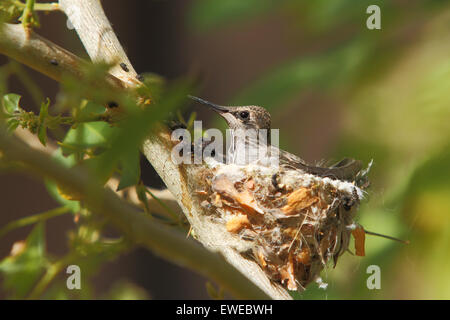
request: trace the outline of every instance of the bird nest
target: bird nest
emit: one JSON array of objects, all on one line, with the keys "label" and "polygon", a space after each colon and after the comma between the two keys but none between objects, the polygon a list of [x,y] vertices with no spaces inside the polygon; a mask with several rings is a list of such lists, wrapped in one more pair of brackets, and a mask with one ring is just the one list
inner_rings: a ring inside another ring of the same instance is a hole
[{"label": "bird nest", "polygon": [[223,164],[209,161],[208,169],[198,193],[201,198],[201,204],[206,210],[209,219],[220,225],[234,240],[238,251],[244,256],[257,262],[271,280],[290,290],[302,290],[311,282],[320,279],[319,274],[330,261],[335,265],[340,255],[348,249],[351,233],[358,239],[357,255],[363,255],[363,229],[355,226],[354,219],[356,209],[364,193],[357,183],[331,179],[305,173],[300,170],[287,170],[255,164],[240,166],[232,164]]}]

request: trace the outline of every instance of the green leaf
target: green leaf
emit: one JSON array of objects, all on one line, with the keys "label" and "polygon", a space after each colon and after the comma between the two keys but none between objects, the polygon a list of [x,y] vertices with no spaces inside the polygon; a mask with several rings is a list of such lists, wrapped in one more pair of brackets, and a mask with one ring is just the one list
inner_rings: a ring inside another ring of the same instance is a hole
[{"label": "green leaf", "polygon": [[2,273],[4,279],[3,284],[4,288],[8,291],[11,291],[13,298],[22,298],[26,296],[35,284],[38,279],[42,274],[47,262],[45,255],[45,230],[43,222],[36,225],[24,243],[15,245],[20,245],[24,246],[23,249],[14,255],[11,255],[7,257],[0,262],[0,273]]},{"label": "green leaf", "polygon": [[12,114],[17,111],[19,110],[19,102],[21,98],[21,96],[13,93],[11,93],[3,96],[2,101],[3,106],[8,114]]},{"label": "green leaf", "polygon": [[97,104],[91,101],[85,100],[81,103],[81,106],[75,110],[74,114],[74,118],[75,118],[77,122],[82,122],[86,120],[92,119],[94,116],[99,115],[105,113],[106,109],[105,107],[99,104]]},{"label": "green leaf", "polygon": [[1,0],[0,3],[0,21],[3,22],[9,22],[19,17],[22,11],[22,9],[12,0]]},{"label": "green leaf", "polygon": [[109,178],[113,175],[116,169],[117,159],[110,159],[108,152],[105,151],[99,155],[85,160],[81,163],[90,171],[91,176],[95,178],[95,182],[103,185],[103,184],[107,182]]},{"label": "green leaf", "polygon": [[7,128],[8,132],[12,132],[18,127],[20,123],[19,120],[18,120],[14,118],[11,118],[7,120]]},{"label": "green leaf", "polygon": [[[46,179],[45,185],[50,195],[59,203],[66,206],[74,213],[80,212],[81,207],[80,202],[73,200],[69,200],[63,197],[59,191],[57,185],[52,181]],[[68,168],[73,167],[76,163],[76,158],[73,154],[67,157],[65,157],[62,153],[61,147],[53,154],[53,158]]]},{"label": "green leaf", "polygon": [[121,190],[128,187],[138,184],[140,177],[141,172],[140,167],[140,154],[138,149],[135,149],[134,151],[124,154],[120,161],[121,170],[122,169],[120,182],[117,191]]},{"label": "green leaf", "polygon": [[61,145],[64,154],[70,154],[77,150],[83,150],[88,148],[99,147],[106,147],[110,145],[112,139],[117,133],[120,129],[116,127],[111,127],[108,123],[101,121],[96,122],[81,123],[75,128],[70,129],[66,136]]},{"label": "green leaf", "polygon": [[45,185],[50,196],[54,198],[57,202],[68,207],[72,213],[77,213],[80,211],[81,207],[80,202],[75,200],[70,200],[63,197],[59,191],[57,184],[52,181],[46,179],[45,184]]},{"label": "green leaf", "polygon": [[47,97],[47,101],[42,103],[41,106],[39,115],[38,136],[38,137],[40,141],[44,146],[46,145],[47,137],[47,130],[46,119],[48,115],[48,109],[50,102],[50,101]]}]

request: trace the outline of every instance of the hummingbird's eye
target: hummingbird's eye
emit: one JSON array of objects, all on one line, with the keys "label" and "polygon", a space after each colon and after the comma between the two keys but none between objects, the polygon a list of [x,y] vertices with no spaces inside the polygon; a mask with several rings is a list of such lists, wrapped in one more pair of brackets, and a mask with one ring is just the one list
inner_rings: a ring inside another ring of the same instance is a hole
[{"label": "hummingbird's eye", "polygon": [[239,115],[241,119],[248,119],[249,117],[249,112],[247,111],[243,111],[239,112]]}]

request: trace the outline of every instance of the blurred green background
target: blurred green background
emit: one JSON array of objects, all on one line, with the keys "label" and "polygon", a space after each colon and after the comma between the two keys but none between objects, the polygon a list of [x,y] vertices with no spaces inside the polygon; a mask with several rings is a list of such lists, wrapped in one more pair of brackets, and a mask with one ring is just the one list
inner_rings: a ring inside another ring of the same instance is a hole
[{"label": "blurred green background", "polygon": [[[310,161],[348,156],[375,162],[370,175],[372,184],[361,207],[358,220],[366,229],[410,240],[410,246],[370,236],[366,239],[366,257],[362,258],[346,254],[334,269],[323,272],[323,278],[329,285],[325,291],[312,284],[304,293],[295,297],[302,299],[450,299],[450,151],[450,6],[448,1],[233,1],[216,2],[204,0],[196,2],[191,13],[192,23],[199,34],[217,33],[224,29],[244,30],[259,20],[277,20],[277,34],[271,36],[282,39],[283,45],[298,52],[260,69],[254,79],[232,94],[231,104],[259,104],[267,107],[274,116],[274,127],[279,128],[284,148],[306,157]],[[375,3],[381,8],[381,30],[368,30],[364,22],[369,16],[364,9]],[[369,290],[366,285],[367,267],[373,264],[381,266],[381,290]],[[240,47],[234,47],[235,54],[240,55]],[[272,39],[267,38],[269,47]]]},{"label": "blurred green background", "polygon": [[[366,229],[409,240],[409,246],[369,235],[366,239],[366,258],[345,254],[335,268],[325,271],[322,277],[329,285],[326,291],[312,283],[304,293],[295,297],[304,299],[450,299],[450,25],[450,3],[446,1],[297,1],[243,0],[213,1],[204,0],[195,2],[190,12],[190,22],[199,36],[210,36],[224,31],[251,34],[248,29],[253,28],[255,44],[251,35],[245,40],[264,51],[264,47],[279,46],[285,56],[275,58],[259,69],[246,84],[231,93],[230,105],[259,104],[269,109],[274,116],[273,127],[280,129],[282,147],[301,156],[312,162],[323,159],[337,159],[347,156],[375,162],[370,175],[372,184],[358,214],[358,220]],[[366,26],[366,7],[376,3],[381,9],[381,30],[369,30]],[[373,264],[381,267],[381,290],[369,290],[366,285],[367,267]],[[242,66],[253,63],[238,45],[228,51],[240,57]],[[268,23],[256,30],[254,25]]]},{"label": "blurred green background", "polygon": [[[388,1],[342,0],[327,1],[271,0],[228,0],[128,1],[110,0],[102,2],[107,15],[138,72],[154,72],[168,79],[189,75],[198,80],[200,89],[196,94],[218,104],[231,105],[259,104],[272,112],[272,127],[280,129],[280,146],[312,163],[322,160],[336,161],[345,156],[374,162],[370,175],[371,183],[358,214],[358,221],[368,230],[411,241],[408,245],[370,236],[366,237],[366,257],[345,254],[334,269],[330,268],[321,274],[328,287],[325,291],[312,283],[303,294],[294,294],[297,299],[450,299],[450,0],[392,0]],[[93,285],[101,292],[129,292],[130,297],[179,298],[206,298],[205,279],[185,270],[173,266],[143,250],[138,250],[119,259],[102,270]],[[74,31],[67,30],[63,14],[52,13],[41,17],[41,28],[38,32],[79,55],[85,55]],[[41,185],[31,183],[28,193],[38,194],[26,204],[13,204],[8,220],[37,211],[36,206],[51,206],[52,202]],[[381,7],[381,30],[368,30],[366,8],[373,3]],[[377,264],[381,269],[381,290],[368,290],[366,268]],[[1,193],[6,199],[16,183],[18,190],[28,178],[2,175]],[[194,111],[211,126],[225,127],[223,121],[197,105],[184,112]],[[53,97],[58,90],[57,84],[33,72],[32,78],[39,82],[46,96]],[[149,165],[142,161],[142,177],[149,186],[163,186]],[[24,104],[33,105],[33,98],[25,93],[13,78],[10,84],[11,92],[23,93]],[[127,291],[113,284],[120,278],[140,285]],[[0,249],[4,254],[20,234],[16,233],[7,238]],[[48,248],[58,253],[63,250],[54,243]],[[62,228],[50,236],[64,238]],[[58,222],[67,228],[70,218]]]}]

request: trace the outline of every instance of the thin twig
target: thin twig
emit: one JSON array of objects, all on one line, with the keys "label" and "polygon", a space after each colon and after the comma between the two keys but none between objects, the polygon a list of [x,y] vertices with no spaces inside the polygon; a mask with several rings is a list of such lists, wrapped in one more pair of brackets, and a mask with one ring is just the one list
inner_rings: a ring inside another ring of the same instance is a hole
[{"label": "thin twig", "polygon": [[405,244],[410,244],[410,241],[406,240],[404,240],[390,236],[382,234],[369,231],[364,229],[364,232],[369,235],[376,236],[391,240],[399,242]]},{"label": "thin twig", "polygon": [[22,21],[22,26],[26,29],[30,28],[31,23],[31,19],[33,16],[33,12],[34,8],[35,0],[27,0],[25,6],[25,8],[21,17],[22,18],[18,19]]},{"label": "thin twig", "polygon": [[26,226],[50,219],[54,217],[59,216],[66,213],[70,211],[69,207],[61,206],[63,207],[56,208],[42,213],[36,214],[19,219],[11,222],[6,225],[0,229],[0,238],[12,230]]}]

